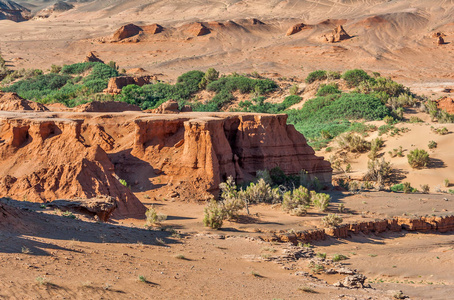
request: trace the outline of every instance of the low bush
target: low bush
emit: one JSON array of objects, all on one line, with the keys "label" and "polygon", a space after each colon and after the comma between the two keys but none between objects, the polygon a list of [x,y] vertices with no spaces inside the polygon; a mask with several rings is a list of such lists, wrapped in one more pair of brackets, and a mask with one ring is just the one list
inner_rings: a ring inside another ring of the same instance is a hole
[{"label": "low bush", "polygon": [[364,70],[356,69],[352,70],[349,70],[344,73],[342,77],[346,82],[349,87],[356,87],[362,82],[370,80],[371,78]]},{"label": "low bush", "polygon": [[321,193],[317,193],[319,194],[313,194],[311,198],[312,202],[312,203],[318,210],[322,212],[326,210],[328,207],[331,200],[331,196],[327,194]]},{"label": "low bush", "polygon": [[437,148],[437,144],[438,145],[435,141],[430,141],[428,145],[428,148],[431,149]]},{"label": "low bush", "polygon": [[419,149],[413,149],[407,156],[408,162],[412,168],[420,168],[427,167],[429,163],[429,155],[425,150]]},{"label": "low bush", "polygon": [[335,214],[328,214],[328,215],[323,217],[321,221],[323,226],[327,228],[332,227],[338,227],[341,223],[342,225],[343,220],[339,215]]},{"label": "low bush", "polygon": [[291,191],[286,192],[283,196],[282,209],[290,214],[300,216],[306,214],[307,209],[311,203],[311,195],[308,189],[304,187],[300,186],[300,187]]},{"label": "low bush", "polygon": [[312,72],[306,77],[305,82],[309,84],[314,82],[317,81],[323,80],[327,79],[327,72],[324,70],[318,70],[313,72]]},{"label": "low bush", "polygon": [[407,182],[403,183],[402,183],[394,185],[390,188],[392,190],[390,191],[397,192],[412,193],[416,193],[417,191],[418,190],[412,187],[411,187],[410,183]]},{"label": "low bush", "polygon": [[213,229],[218,229],[222,227],[225,216],[224,208],[222,204],[217,202],[213,199],[204,209],[204,218],[203,220],[204,226],[209,227]]},{"label": "low bush", "polygon": [[153,206],[148,209],[147,210],[145,214],[146,218],[147,225],[151,225],[158,224],[167,219],[167,216],[162,214],[158,214],[154,207]]},{"label": "low bush", "polygon": [[377,159],[371,160],[369,160],[368,165],[368,169],[366,174],[364,178],[368,181],[374,181],[380,184],[382,184],[386,183],[390,181],[393,175],[394,170],[393,172],[392,166],[390,162],[386,162],[383,158],[381,160]]},{"label": "low bush", "polygon": [[342,92],[338,89],[338,85],[336,83],[333,83],[329,84],[322,84],[318,90],[316,94],[316,96],[324,96],[332,94],[339,94]]}]

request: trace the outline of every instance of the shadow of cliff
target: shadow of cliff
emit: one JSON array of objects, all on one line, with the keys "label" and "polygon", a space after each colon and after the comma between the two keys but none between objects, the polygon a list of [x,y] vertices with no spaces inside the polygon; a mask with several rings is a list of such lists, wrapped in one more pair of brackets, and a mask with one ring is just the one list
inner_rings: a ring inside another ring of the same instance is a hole
[{"label": "shadow of cliff", "polygon": [[149,180],[160,175],[167,175],[160,170],[155,168],[149,163],[131,154],[132,148],[115,153],[111,153],[107,155],[114,165],[116,174],[127,182],[131,189],[131,191],[135,193],[140,192],[145,192],[157,189],[166,185],[164,184],[154,184]]},{"label": "shadow of cliff", "polygon": [[[24,253],[24,254],[45,256],[54,250],[77,251],[70,248],[71,244],[79,242],[121,244],[132,244],[156,246],[165,246],[180,243],[178,239],[172,238],[172,232],[163,231],[159,228],[154,230],[123,226],[110,223],[99,223],[80,220],[55,214],[43,213],[47,209],[37,203],[25,202],[8,199],[4,198],[0,198],[0,204],[6,204],[8,209],[12,211],[12,215],[7,215],[0,219],[0,253]],[[61,245],[63,241],[66,245]]]}]

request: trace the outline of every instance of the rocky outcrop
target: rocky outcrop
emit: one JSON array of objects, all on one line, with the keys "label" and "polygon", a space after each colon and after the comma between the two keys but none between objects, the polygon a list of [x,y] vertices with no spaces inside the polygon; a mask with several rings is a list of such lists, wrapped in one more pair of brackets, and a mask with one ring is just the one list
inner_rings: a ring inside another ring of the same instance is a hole
[{"label": "rocky outcrop", "polygon": [[120,182],[115,172],[115,168],[105,151],[97,144],[88,145],[83,143],[81,132],[83,120],[52,118],[51,114],[49,118],[23,118],[19,119],[14,117],[0,119],[0,159],[2,167],[0,171],[0,194],[9,195],[14,198],[36,202],[45,202],[58,199],[91,198],[102,196],[110,196],[116,201],[118,208],[114,213],[117,217],[130,216],[142,217],[146,209],[129,189]]},{"label": "rocky outcrop", "polygon": [[155,81],[159,79],[155,76],[147,75],[145,76],[134,77],[130,76],[122,76],[110,78],[107,89],[106,89],[102,92],[106,93],[111,94],[120,94],[123,87],[133,84],[140,86],[144,86],[142,85],[153,83],[151,82]]},{"label": "rocky outcrop", "polygon": [[303,23],[298,23],[289,28],[286,34],[286,36],[289,36],[297,33],[309,27]]},{"label": "rocky outcrop", "polygon": [[193,36],[201,36],[206,35],[211,33],[210,29],[203,24],[198,22],[196,23],[195,23],[188,25],[186,29],[184,30],[186,34]]},{"label": "rocky outcrop", "polygon": [[117,207],[117,203],[113,198],[106,196],[96,197],[98,198],[85,199],[77,198],[70,200],[56,200],[46,205],[53,208],[57,208],[61,210],[72,211],[90,215],[95,216],[100,220],[105,222],[108,221],[111,216]]},{"label": "rocky outcrop", "polygon": [[136,120],[136,137],[132,154],[146,161],[156,161],[155,149],[172,148],[175,152],[160,166],[160,172],[170,174],[179,179],[172,191],[182,195],[188,185],[217,195],[219,183],[231,176],[240,182],[245,179],[254,177],[257,170],[271,169],[278,166],[287,174],[298,174],[302,170],[306,170],[310,178],[318,177],[323,183],[330,183],[332,170],[329,162],[320,157],[316,157],[312,148],[307,145],[305,138],[290,125],[286,125],[287,115],[235,114],[209,113],[203,114],[197,113],[185,113],[166,118],[155,116]]},{"label": "rocky outcrop", "polygon": [[[331,170],[330,163],[316,156],[304,138],[293,126],[286,124],[287,115],[276,115],[241,113],[216,113],[182,112],[178,114],[146,114],[139,112],[117,113],[45,112],[38,114],[26,113],[0,112],[0,194],[9,195],[16,198],[40,202],[59,199],[90,198],[109,195],[119,203],[113,216],[120,216],[143,213],[144,209],[129,189],[120,183],[120,178],[133,190],[147,192],[151,197],[172,198],[189,201],[206,200],[218,195],[219,183],[231,175],[239,182],[253,178],[257,170],[279,167],[287,174],[299,174],[302,169],[306,170],[311,178],[318,177],[323,183],[331,183]],[[173,102],[168,102],[169,108],[177,108]]]},{"label": "rocky outcrop", "polygon": [[351,37],[344,29],[342,25],[337,25],[337,26],[330,34],[324,35],[324,37],[326,40],[326,41],[331,43],[338,42],[345,40],[352,38]]},{"label": "rocky outcrop", "polygon": [[45,111],[49,110],[45,106],[39,103],[27,100],[20,97],[15,93],[6,93],[0,91],[0,111],[17,111],[24,110]]},{"label": "rocky outcrop", "polygon": [[148,34],[154,35],[162,32],[165,29],[160,25],[155,23],[155,24],[143,26],[142,28],[144,32],[146,32]]},{"label": "rocky outcrop", "polygon": [[112,38],[112,41],[116,42],[135,36],[142,32],[143,30],[142,28],[136,25],[132,24],[128,24],[119,28],[114,34]]},{"label": "rocky outcrop", "polygon": [[177,102],[173,100],[169,100],[160,105],[158,108],[144,111],[144,112],[156,114],[177,114],[181,112],[192,112],[192,107],[188,105],[183,106],[180,111],[178,102]]},{"label": "rocky outcrop", "polygon": [[74,111],[81,112],[114,112],[135,111],[141,111],[140,107],[135,105],[129,104],[124,102],[112,101],[101,102],[97,101],[92,101],[92,102],[81,105],[78,106],[74,108]]},{"label": "rocky outcrop", "polygon": [[17,3],[10,0],[0,0],[0,20],[10,20],[16,22],[20,22],[28,20],[31,17],[30,10]]},{"label": "rocky outcrop", "polygon": [[437,106],[438,108],[447,112],[451,114],[454,114],[454,99],[453,99],[449,97],[444,97],[436,101],[437,102]]},{"label": "rocky outcrop", "polygon": [[290,242],[296,245],[300,242],[306,243],[314,241],[325,240],[328,236],[336,238],[347,238],[353,234],[361,234],[381,233],[390,231],[397,232],[404,230],[408,231],[425,232],[435,232],[442,233],[454,231],[454,216],[432,216],[428,217],[417,217],[413,218],[401,217],[397,217],[390,219],[360,222],[348,224],[344,224],[337,227],[321,229],[317,229],[306,231],[300,231],[289,233],[284,231],[276,232],[270,232],[261,238],[266,241]]},{"label": "rocky outcrop", "polygon": [[442,36],[438,36],[437,39],[437,45],[444,45],[445,43],[445,42]]},{"label": "rocky outcrop", "polygon": [[89,53],[84,60],[84,62],[97,62],[104,63],[104,61],[103,61],[93,52],[89,52]]}]

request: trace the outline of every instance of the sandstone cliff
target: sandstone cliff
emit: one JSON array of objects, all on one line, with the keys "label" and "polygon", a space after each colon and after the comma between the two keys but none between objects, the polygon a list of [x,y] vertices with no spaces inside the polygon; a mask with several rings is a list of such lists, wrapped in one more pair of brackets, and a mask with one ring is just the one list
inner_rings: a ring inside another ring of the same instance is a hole
[{"label": "sandstone cliff", "polygon": [[[134,112],[111,113],[43,112],[38,114],[26,113],[0,112],[0,193],[20,200],[45,201],[78,197],[89,198],[101,195],[113,197],[119,204],[114,216],[127,216],[143,214],[144,208],[132,192],[146,192],[151,196],[161,198],[177,198],[190,201],[209,199],[218,193],[218,184],[231,175],[238,181],[252,178],[258,170],[269,169],[279,166],[286,174],[296,174],[305,169],[311,178],[318,177],[322,182],[331,183],[331,170],[330,163],[314,155],[314,151],[307,144],[305,138],[290,125],[286,125],[287,115],[248,114],[244,113],[205,113],[185,112],[163,115]],[[121,184],[119,179],[125,180],[132,190]]]}]

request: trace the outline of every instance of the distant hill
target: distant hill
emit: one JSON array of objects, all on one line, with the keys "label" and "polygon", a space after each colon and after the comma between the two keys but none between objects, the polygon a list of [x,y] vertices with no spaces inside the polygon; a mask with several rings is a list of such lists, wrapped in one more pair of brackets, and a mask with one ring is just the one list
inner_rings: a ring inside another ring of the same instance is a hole
[{"label": "distant hill", "polygon": [[30,18],[30,10],[29,10],[23,6],[13,1],[7,0],[0,0],[0,20],[4,20],[6,19],[11,20],[17,22],[19,22],[27,20]]}]

